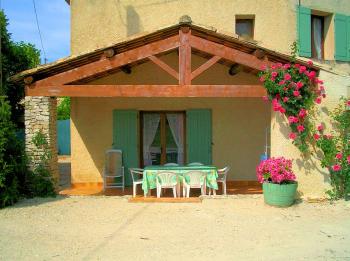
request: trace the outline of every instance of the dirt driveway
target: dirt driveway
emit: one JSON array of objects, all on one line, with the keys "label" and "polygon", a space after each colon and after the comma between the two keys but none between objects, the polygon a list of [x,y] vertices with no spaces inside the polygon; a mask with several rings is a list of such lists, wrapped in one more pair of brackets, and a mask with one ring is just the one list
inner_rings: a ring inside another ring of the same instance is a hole
[{"label": "dirt driveway", "polygon": [[66,198],[25,200],[12,207],[0,210],[0,260],[172,260],[350,260],[350,202],[341,201],[333,205],[329,203],[301,203],[287,209],[279,209],[264,205],[262,196],[233,196],[227,199],[206,199],[201,203],[128,203],[125,198],[115,197],[72,197]]}]

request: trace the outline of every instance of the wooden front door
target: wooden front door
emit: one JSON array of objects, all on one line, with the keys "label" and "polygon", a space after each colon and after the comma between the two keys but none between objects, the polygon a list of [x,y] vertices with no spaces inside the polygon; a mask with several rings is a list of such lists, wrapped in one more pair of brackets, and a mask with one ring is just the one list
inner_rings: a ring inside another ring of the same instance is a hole
[{"label": "wooden front door", "polygon": [[155,165],[162,165],[168,163],[185,164],[185,112],[142,112],[140,117],[141,123],[140,122],[141,130],[141,155],[140,155],[142,166]]}]

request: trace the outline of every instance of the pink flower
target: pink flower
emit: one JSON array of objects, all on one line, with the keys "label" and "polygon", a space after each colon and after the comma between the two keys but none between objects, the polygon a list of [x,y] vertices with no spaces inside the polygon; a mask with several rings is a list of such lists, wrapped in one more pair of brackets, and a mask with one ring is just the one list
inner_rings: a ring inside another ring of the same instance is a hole
[{"label": "pink flower", "polygon": [[288,81],[289,80],[291,79],[291,75],[287,73],[284,75],[284,79]]},{"label": "pink flower", "polygon": [[321,124],[317,126],[318,131],[320,131],[320,132],[324,130],[324,126]]},{"label": "pink flower", "polygon": [[308,113],[307,110],[303,109],[301,109],[298,114],[298,115],[300,118],[304,118],[307,114]]},{"label": "pink flower", "polygon": [[293,132],[289,134],[289,138],[293,140],[295,140],[297,136],[297,134]]},{"label": "pink flower", "polygon": [[265,64],[261,66],[261,70],[264,71],[268,68],[267,67]]},{"label": "pink flower", "polygon": [[262,98],[264,101],[268,101],[268,97],[267,96],[263,96]]},{"label": "pink flower", "polygon": [[290,124],[294,123],[298,123],[299,119],[298,118],[293,116],[289,116],[288,119],[288,120]]},{"label": "pink flower", "polygon": [[294,67],[296,68],[300,68],[300,64],[295,64]]},{"label": "pink flower", "polygon": [[323,87],[322,85],[318,88],[322,91],[325,91],[324,85]]},{"label": "pink flower", "polygon": [[276,64],[272,64],[274,65],[271,65],[271,69],[273,70],[277,69],[277,68]]},{"label": "pink flower", "polygon": [[285,84],[285,81],[283,80],[279,82],[278,85],[280,85],[280,86]]},{"label": "pink flower", "polygon": [[306,128],[302,125],[298,125],[297,128],[298,132],[300,133],[304,131],[305,129]]},{"label": "pink flower", "polygon": [[279,110],[282,114],[286,112],[285,108],[284,108],[281,106]]},{"label": "pink flower", "polygon": [[259,79],[260,82],[264,82],[265,80],[265,79],[262,75]]},{"label": "pink flower", "polygon": [[277,77],[278,73],[275,71],[274,70],[271,74],[271,75],[273,78]]},{"label": "pink flower", "polygon": [[323,136],[325,137],[324,138],[329,140],[332,139],[332,135],[331,134],[327,134]]},{"label": "pink flower", "polygon": [[346,102],[347,106],[349,106],[350,108],[350,100],[349,100]]},{"label": "pink flower", "polygon": [[319,140],[320,136],[319,134],[315,133],[313,136],[316,141]]},{"label": "pink flower", "polygon": [[322,99],[320,98],[322,97],[317,97],[315,100],[315,101],[317,104],[321,104]]},{"label": "pink flower", "polygon": [[300,66],[299,69],[299,73],[301,73],[301,74],[305,72],[306,71],[306,67],[304,66]]},{"label": "pink flower", "polygon": [[307,75],[310,80],[314,78],[315,78],[316,74],[316,72],[314,71],[312,71],[307,74]]},{"label": "pink flower", "polygon": [[275,97],[272,101],[273,109],[275,111],[280,111],[281,105],[278,101],[277,97],[276,99]]},{"label": "pink flower", "polygon": [[282,67],[286,70],[288,69],[292,66],[290,64],[286,64]]},{"label": "pink flower", "polygon": [[335,157],[339,160],[343,159],[342,158],[342,153],[337,153]]},{"label": "pink flower", "polygon": [[277,68],[281,68],[282,67],[282,63],[277,63],[276,66]]},{"label": "pink flower", "polygon": [[299,81],[299,82],[296,83],[296,86],[297,90],[298,90],[302,88],[304,84],[303,83]]},{"label": "pink flower", "polygon": [[297,91],[293,91],[293,95],[296,97],[298,97],[300,94],[300,92],[296,90]]},{"label": "pink flower", "polygon": [[292,161],[284,158],[285,157],[280,157],[276,158],[272,158],[265,160],[261,161],[259,165],[257,166],[256,171],[258,181],[261,183],[268,181],[279,184],[280,183],[284,181],[292,181],[296,180],[296,177],[292,169]]},{"label": "pink flower", "polygon": [[313,61],[310,60],[306,63],[310,66],[314,65],[313,64]]},{"label": "pink flower", "polygon": [[349,165],[350,163],[350,154],[348,157],[347,155],[347,161]]},{"label": "pink flower", "polygon": [[333,171],[337,172],[341,170],[341,166],[337,164],[336,164],[332,166]]},{"label": "pink flower", "polygon": [[283,97],[283,102],[286,102],[284,103],[288,102],[289,98],[287,97]]}]

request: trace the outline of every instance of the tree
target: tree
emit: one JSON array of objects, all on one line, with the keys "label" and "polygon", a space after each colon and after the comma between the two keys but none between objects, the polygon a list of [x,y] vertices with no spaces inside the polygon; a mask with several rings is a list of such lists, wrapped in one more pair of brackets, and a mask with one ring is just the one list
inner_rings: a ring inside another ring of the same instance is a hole
[{"label": "tree", "polygon": [[31,44],[22,42],[17,43],[11,40],[11,34],[7,31],[8,21],[3,11],[1,9],[0,14],[1,45],[2,76],[0,90],[0,95],[7,96],[11,107],[11,118],[17,127],[23,127],[24,106],[20,102],[24,97],[24,84],[13,83],[9,81],[9,78],[17,73],[37,66],[40,62],[40,51]]}]

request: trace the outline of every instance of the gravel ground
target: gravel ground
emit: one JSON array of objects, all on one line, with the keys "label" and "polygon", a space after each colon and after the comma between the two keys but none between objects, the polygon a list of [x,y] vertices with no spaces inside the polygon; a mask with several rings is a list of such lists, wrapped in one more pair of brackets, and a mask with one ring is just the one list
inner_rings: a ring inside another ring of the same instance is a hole
[{"label": "gravel ground", "polygon": [[261,195],[250,196],[234,196],[224,199],[204,199],[202,203],[128,203],[126,198],[116,197],[58,197],[54,199],[39,199],[25,200],[12,207],[0,210],[0,260],[171,260],[350,260],[350,202],[340,201],[334,204],[326,203],[300,203],[285,209],[270,207],[264,204]]}]

